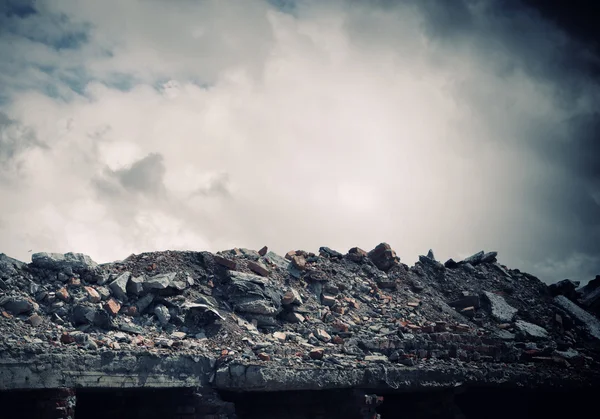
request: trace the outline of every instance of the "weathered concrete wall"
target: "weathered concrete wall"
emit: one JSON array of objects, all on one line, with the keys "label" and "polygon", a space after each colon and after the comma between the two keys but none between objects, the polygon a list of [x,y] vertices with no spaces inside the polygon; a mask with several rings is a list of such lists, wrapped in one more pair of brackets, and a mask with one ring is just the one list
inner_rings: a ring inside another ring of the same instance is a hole
[{"label": "weathered concrete wall", "polygon": [[83,353],[78,355],[70,354],[40,354],[30,358],[12,359],[0,358],[0,390],[23,389],[38,389],[67,387],[86,388],[163,388],[186,387],[203,387],[208,385],[215,363],[206,357],[173,356],[163,357],[149,355],[125,355],[106,352],[98,355]]}]

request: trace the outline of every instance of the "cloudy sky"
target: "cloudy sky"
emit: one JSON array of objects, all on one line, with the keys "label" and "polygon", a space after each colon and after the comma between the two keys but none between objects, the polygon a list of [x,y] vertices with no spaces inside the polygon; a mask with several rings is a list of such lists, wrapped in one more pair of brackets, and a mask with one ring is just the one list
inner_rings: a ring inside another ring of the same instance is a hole
[{"label": "cloudy sky", "polygon": [[31,251],[84,252],[100,263],[123,258],[132,253],[164,249],[221,250],[236,247],[259,248],[266,245],[281,254],[293,248],[316,252],[323,244],[343,252],[356,245],[368,250],[383,241],[389,242],[408,265],[432,247],[439,259],[460,258],[482,249],[499,251],[501,263],[531,272],[547,282],[568,278],[586,282],[600,272],[600,108],[599,55],[588,25],[559,18],[553,9],[537,9],[536,2],[479,0],[270,0],[0,0],[0,252],[28,261]]}]

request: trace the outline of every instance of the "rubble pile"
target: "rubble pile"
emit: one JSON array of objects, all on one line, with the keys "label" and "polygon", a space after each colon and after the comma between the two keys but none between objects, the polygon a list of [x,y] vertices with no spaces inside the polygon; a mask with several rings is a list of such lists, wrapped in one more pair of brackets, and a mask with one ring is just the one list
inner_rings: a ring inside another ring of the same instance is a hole
[{"label": "rubble pile", "polygon": [[[204,357],[213,360],[213,384],[223,388],[264,387],[267,380],[277,387],[289,379],[288,388],[309,388],[298,373],[311,371],[323,381],[317,386],[348,387],[355,385],[353,371],[368,370],[377,371],[376,381],[397,389],[399,377],[413,377],[412,386],[428,371],[492,382],[527,376],[542,382],[550,380],[592,383],[600,374],[600,322],[596,316],[600,302],[600,276],[578,292],[578,284],[570,281],[548,286],[534,276],[499,264],[496,252],[479,252],[461,261],[438,262],[431,250],[412,267],[405,265],[387,243],[382,243],[370,252],[354,247],[344,254],[323,246],[318,254],[297,250],[281,256],[267,250],[234,249],[217,253],[168,251],[132,255],[122,261],[98,265],[86,255],[36,253],[29,265],[0,254],[0,362],[38,355],[63,357],[146,354],[159,358],[173,356]],[[6,381],[0,380],[0,388],[11,387]],[[253,379],[250,371],[263,371]]]}]

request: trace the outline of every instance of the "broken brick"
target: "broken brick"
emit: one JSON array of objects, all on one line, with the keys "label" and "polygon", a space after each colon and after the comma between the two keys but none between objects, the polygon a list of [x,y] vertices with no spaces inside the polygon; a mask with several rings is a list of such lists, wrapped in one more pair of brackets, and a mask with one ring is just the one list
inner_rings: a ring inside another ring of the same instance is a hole
[{"label": "broken brick", "polygon": [[302,256],[292,256],[291,260],[294,267],[300,270],[305,270],[306,268],[306,259]]},{"label": "broken brick", "polygon": [[101,297],[99,293],[92,287],[88,286],[85,286],[84,289],[86,292],[90,301],[93,303],[97,303],[101,301]]},{"label": "broken brick", "polygon": [[32,326],[36,327],[42,324],[43,320],[42,319],[39,315],[35,314],[34,314],[27,319],[27,320]]},{"label": "broken brick", "polygon": [[292,260],[292,257],[296,255],[296,251],[292,251],[294,250],[287,252],[285,256],[285,259]]},{"label": "broken brick", "polygon": [[106,311],[110,313],[111,315],[116,316],[120,310],[121,306],[115,299],[111,298],[105,305],[105,307]]},{"label": "broken brick", "polygon": [[270,361],[271,359],[269,355],[263,352],[259,353],[258,352],[257,356],[260,360],[265,361]]},{"label": "broken brick", "polygon": [[251,261],[249,261],[247,265],[249,269],[258,274],[262,276],[267,277],[269,274],[269,270],[261,264]]},{"label": "broken brick", "polygon": [[63,287],[57,291],[56,292],[56,297],[65,302],[69,300],[70,298],[70,296],[66,288]]},{"label": "broken brick", "polygon": [[237,263],[234,261],[223,257],[218,255],[214,255],[214,259],[216,263],[231,270],[235,270],[237,267]]},{"label": "broken brick", "polygon": [[60,338],[60,342],[64,344],[70,344],[75,342],[75,338],[72,336],[67,332],[63,332]]},{"label": "broken brick", "polygon": [[258,251],[258,252],[260,256],[265,256],[268,251],[268,248],[269,247],[265,246]]},{"label": "broken brick", "polygon": [[311,359],[318,360],[322,359],[324,354],[324,349],[322,348],[314,348],[316,349],[312,349],[309,353],[309,356]]}]

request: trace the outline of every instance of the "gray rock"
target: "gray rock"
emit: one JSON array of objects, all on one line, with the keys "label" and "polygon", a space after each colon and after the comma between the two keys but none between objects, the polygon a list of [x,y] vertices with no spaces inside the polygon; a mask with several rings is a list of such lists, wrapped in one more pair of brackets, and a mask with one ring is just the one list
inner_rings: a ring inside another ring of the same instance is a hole
[{"label": "gray rock", "polygon": [[13,277],[17,275],[20,270],[22,270],[24,263],[12,258],[8,257],[4,253],[0,253],[0,278],[5,278],[5,279]]},{"label": "gray rock", "polygon": [[554,303],[566,311],[580,324],[584,327],[590,336],[600,340],[600,320],[579,307],[564,296],[561,295],[554,298]]},{"label": "gray rock", "polygon": [[168,324],[171,318],[169,311],[164,305],[159,304],[155,307],[154,311],[154,315],[155,314],[159,322],[162,326],[164,326]]},{"label": "gray rock", "polygon": [[518,310],[507,303],[504,298],[496,294],[489,292],[485,291],[483,294],[485,298],[489,304],[490,312],[491,316],[498,321],[505,323],[512,322]]},{"label": "gray rock", "polygon": [[101,297],[102,300],[104,301],[108,299],[111,295],[110,291],[107,287],[103,286],[100,286],[96,288],[96,290]]},{"label": "gray rock", "polygon": [[390,245],[386,243],[381,243],[368,253],[369,259],[380,269],[386,272],[394,266],[400,263],[400,258],[398,257],[393,249],[391,249]]},{"label": "gray rock", "polygon": [[419,257],[419,261],[425,266],[433,267],[434,268],[439,270],[443,270],[444,269],[444,265],[434,259],[427,256],[420,255]]},{"label": "gray rock", "polygon": [[176,276],[176,273],[170,273],[166,274],[160,274],[147,279],[144,282],[144,291],[159,290],[165,289],[169,287]]},{"label": "gray rock", "polygon": [[471,264],[469,263],[465,263],[461,265],[467,272],[473,274],[477,273],[477,269]]},{"label": "gray rock", "polygon": [[32,264],[33,266],[46,269],[61,270],[69,268],[75,271],[91,270],[98,266],[89,256],[79,253],[72,253],[70,252],[65,254],[40,252],[32,254]]},{"label": "gray rock", "polygon": [[265,259],[266,261],[278,267],[283,270],[287,270],[289,265],[290,265],[290,262],[284,258],[271,251],[270,251],[266,254]]},{"label": "gray rock", "polygon": [[138,300],[136,306],[140,314],[144,312],[153,301],[155,297],[153,294],[148,294]]},{"label": "gray rock", "polygon": [[463,260],[462,263],[467,264],[475,265],[480,264],[484,256],[484,253],[485,252],[481,251]]},{"label": "gray rock", "polygon": [[496,263],[492,263],[492,265],[491,266],[503,275],[508,278],[512,278],[512,277],[509,272],[500,265],[501,264]]},{"label": "gray rock", "polygon": [[492,263],[496,262],[496,258],[498,253],[499,252],[493,251],[486,253],[482,256],[481,261],[481,263]]},{"label": "gray rock", "polygon": [[235,310],[243,313],[260,314],[258,315],[272,316],[277,315],[278,311],[271,303],[265,300],[257,300],[259,299],[236,304],[235,306]]},{"label": "gray rock", "polygon": [[127,292],[134,295],[139,295],[143,293],[144,289],[144,285],[145,279],[143,275],[136,277],[131,277],[128,282],[127,285]]},{"label": "gray rock", "polygon": [[73,307],[72,315],[73,323],[76,326],[84,324],[93,324],[95,319],[96,309],[93,307],[82,305],[77,305]]},{"label": "gray rock", "polygon": [[109,288],[114,296],[123,301],[127,299],[127,286],[131,273],[129,272],[125,272],[120,275],[112,282],[109,284]]},{"label": "gray rock", "polygon": [[21,314],[28,313],[36,309],[37,304],[24,297],[9,297],[7,301],[3,305],[5,309],[12,313],[16,315]]},{"label": "gray rock", "polygon": [[523,335],[528,338],[535,339],[544,339],[548,337],[548,332],[543,328],[534,324],[526,322],[518,319],[515,323],[515,329]]},{"label": "gray rock", "polygon": [[427,258],[434,260],[436,260],[434,254],[433,250],[431,249],[430,248],[427,254]]}]

